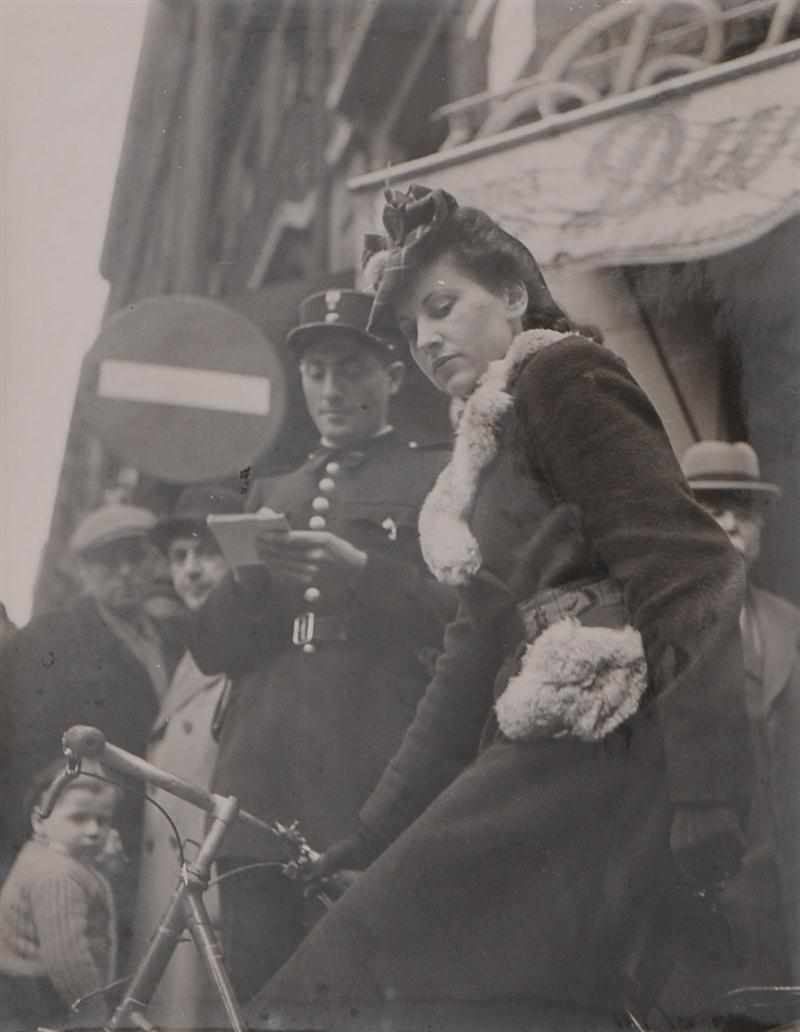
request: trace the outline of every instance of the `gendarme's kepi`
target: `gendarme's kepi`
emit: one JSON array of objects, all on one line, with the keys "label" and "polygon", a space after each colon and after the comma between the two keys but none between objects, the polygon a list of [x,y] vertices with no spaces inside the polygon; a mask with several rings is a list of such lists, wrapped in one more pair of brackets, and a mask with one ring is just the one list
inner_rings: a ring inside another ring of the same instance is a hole
[{"label": "gendarme's kepi", "polygon": [[287,335],[287,344],[296,357],[313,341],[325,338],[335,332],[341,334],[342,330],[349,332],[387,358],[398,357],[398,341],[368,332],[367,328],[375,295],[362,291],[347,289],[329,289],[311,295],[302,301],[299,308],[299,324]]}]

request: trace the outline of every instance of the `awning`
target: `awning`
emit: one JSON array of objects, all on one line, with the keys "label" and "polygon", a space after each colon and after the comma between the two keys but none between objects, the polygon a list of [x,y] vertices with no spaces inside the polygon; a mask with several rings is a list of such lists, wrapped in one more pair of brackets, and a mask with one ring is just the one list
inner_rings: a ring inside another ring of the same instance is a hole
[{"label": "awning", "polygon": [[793,41],[622,96],[607,100],[351,181],[360,227],[372,233],[379,225],[383,189],[388,179],[395,188],[411,182],[446,188],[462,203],[481,207],[527,242],[542,264],[592,267],[691,260],[716,255],[752,241],[800,211],[800,42]]}]

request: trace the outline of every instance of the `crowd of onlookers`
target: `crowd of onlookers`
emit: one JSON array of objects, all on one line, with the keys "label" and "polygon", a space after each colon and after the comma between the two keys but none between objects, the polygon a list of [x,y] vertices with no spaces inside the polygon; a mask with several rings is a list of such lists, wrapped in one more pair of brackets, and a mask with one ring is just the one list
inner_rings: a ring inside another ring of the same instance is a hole
[{"label": "crowd of onlookers", "polygon": [[[247,497],[223,484],[187,487],[167,516],[115,500],[83,516],[69,540],[69,556],[83,593],[70,607],[36,616],[18,630],[0,607],[0,685],[2,689],[2,888],[0,902],[0,1028],[31,1028],[38,1022],[65,1020],[68,1005],[81,998],[80,1020],[101,1022],[115,993],[99,993],[138,960],[176,883],[181,854],[190,859],[204,831],[204,814],[154,788],[149,795],[168,811],[183,840],[143,794],[109,785],[102,770],[90,765],[66,787],[49,815],[41,815],[41,798],[61,767],[59,736],[74,723],[98,726],[110,742],[196,783],[237,797],[245,808],[272,821],[297,821],[313,847],[321,850],[359,830],[358,811],[400,744],[429,680],[454,603],[453,593],[429,576],[419,552],[416,524],[422,502],[448,458],[448,446],[421,445],[391,428],[390,406],[404,375],[397,347],[367,330],[372,298],[356,291],[327,291],[307,299],[289,345],[297,359],[309,414],[319,430],[319,445],[298,469],[254,483]],[[687,927],[695,928],[671,958],[660,988],[663,1006],[699,1007],[740,987],[789,984],[797,980],[800,920],[800,748],[800,611],[749,581],[741,621],[753,763],[752,795],[742,821],[744,858],[737,874],[720,880],[713,898],[687,902]],[[209,900],[235,988],[242,999],[250,998],[292,954],[319,916],[317,902],[280,874],[285,845],[240,826],[231,831],[217,868],[225,877]],[[761,478],[756,454],[744,443],[700,442],[684,455],[683,471],[695,496],[753,568],[767,511],[780,492]],[[212,1027],[220,1012],[214,990],[191,944],[180,944],[155,997],[152,1020],[177,1028]],[[292,529],[265,532],[258,541],[261,564],[230,568],[205,518],[266,508],[285,514]],[[165,562],[178,603],[167,635],[144,603]],[[175,650],[175,626],[182,629],[183,649]]]}]

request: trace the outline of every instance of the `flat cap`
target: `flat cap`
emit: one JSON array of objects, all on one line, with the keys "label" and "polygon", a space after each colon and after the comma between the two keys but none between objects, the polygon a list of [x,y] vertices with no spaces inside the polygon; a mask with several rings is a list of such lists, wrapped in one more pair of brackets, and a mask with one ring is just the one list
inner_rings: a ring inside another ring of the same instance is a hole
[{"label": "flat cap", "polygon": [[154,514],[148,510],[139,507],[115,503],[101,506],[84,516],[69,539],[69,548],[73,553],[81,554],[119,540],[141,538],[147,535],[156,522]]}]

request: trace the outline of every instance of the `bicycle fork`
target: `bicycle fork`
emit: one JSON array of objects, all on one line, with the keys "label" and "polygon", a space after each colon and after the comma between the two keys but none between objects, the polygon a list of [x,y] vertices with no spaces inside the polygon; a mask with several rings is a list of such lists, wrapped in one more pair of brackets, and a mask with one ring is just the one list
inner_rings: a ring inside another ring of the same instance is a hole
[{"label": "bicycle fork", "polygon": [[225,1010],[233,1032],[246,1032],[246,1027],[224,964],[220,946],[212,927],[203,896],[208,885],[211,867],[228,826],[235,818],[238,811],[238,801],[233,797],[216,800],[210,819],[210,826],[194,861],[182,870],[180,881],[172,898],[165,910],[123,998],[105,1028],[105,1032],[115,1032],[134,1023],[143,1028],[152,1028],[140,1018],[147,1008],[182,934],[188,931],[208,970]]}]

